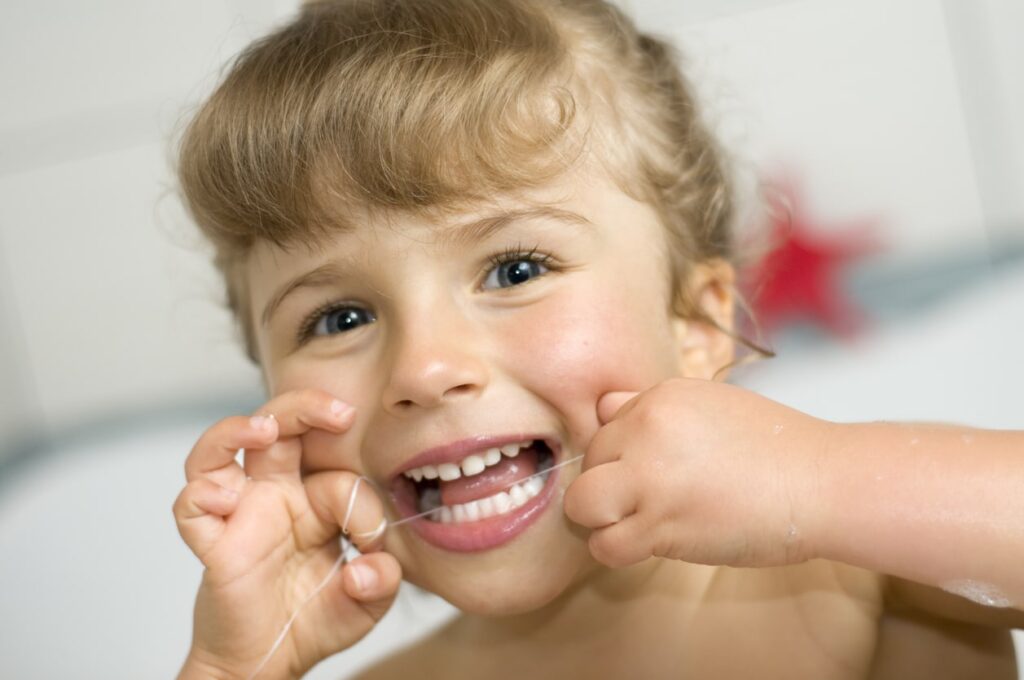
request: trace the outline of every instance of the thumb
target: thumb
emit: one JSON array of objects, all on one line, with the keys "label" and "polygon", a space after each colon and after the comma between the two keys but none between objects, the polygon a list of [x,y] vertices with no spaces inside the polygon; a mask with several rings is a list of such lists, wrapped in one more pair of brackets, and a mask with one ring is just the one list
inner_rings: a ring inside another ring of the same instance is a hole
[{"label": "thumb", "polygon": [[597,414],[601,425],[605,425],[615,417],[624,404],[628,402],[636,396],[639,392],[610,392],[605,394],[598,400],[597,407]]}]

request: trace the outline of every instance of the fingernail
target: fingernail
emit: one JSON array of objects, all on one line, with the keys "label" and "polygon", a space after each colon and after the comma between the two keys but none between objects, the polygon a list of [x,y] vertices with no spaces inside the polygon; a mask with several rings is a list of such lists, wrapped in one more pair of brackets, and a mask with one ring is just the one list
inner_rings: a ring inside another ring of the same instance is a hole
[{"label": "fingernail", "polygon": [[341,418],[345,416],[354,409],[340,400],[334,399],[330,406],[331,411],[334,416]]},{"label": "fingernail", "polygon": [[267,417],[261,416],[254,416],[250,418],[250,424],[253,429],[260,431],[267,431],[271,430],[273,417],[271,416]]},{"label": "fingernail", "polygon": [[359,591],[364,592],[372,589],[377,583],[378,577],[375,571],[371,568],[365,565],[359,564],[353,564],[351,568],[353,578]]}]

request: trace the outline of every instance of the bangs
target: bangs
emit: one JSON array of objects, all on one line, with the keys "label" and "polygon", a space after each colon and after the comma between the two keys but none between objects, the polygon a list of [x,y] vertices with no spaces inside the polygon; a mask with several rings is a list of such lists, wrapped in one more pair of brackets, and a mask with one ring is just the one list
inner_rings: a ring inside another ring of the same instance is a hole
[{"label": "bangs", "polygon": [[317,242],[333,231],[350,227],[345,215],[355,209],[413,211],[461,206],[504,192],[542,185],[578,162],[587,135],[580,124],[569,49],[549,18],[526,3],[477,1],[441,2],[421,0],[409,3],[324,1],[306,4],[296,22],[252,45],[240,55],[229,76],[193,120],[182,145],[180,173],[193,217],[222,250],[238,253],[262,238],[281,247]]}]

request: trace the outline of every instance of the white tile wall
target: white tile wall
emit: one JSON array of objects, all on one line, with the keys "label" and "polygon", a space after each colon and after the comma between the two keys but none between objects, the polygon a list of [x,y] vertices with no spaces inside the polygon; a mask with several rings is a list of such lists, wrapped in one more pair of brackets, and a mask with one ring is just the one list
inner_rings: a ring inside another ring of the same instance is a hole
[{"label": "white tile wall", "polygon": [[125,406],[136,408],[174,402],[218,390],[227,393],[257,383],[233,342],[231,331],[218,306],[218,284],[197,249],[176,205],[162,195],[164,150],[160,144],[140,146],[0,178],[0,243],[8,261],[8,277],[22,331],[27,369],[36,386],[47,426],[56,426],[107,414]]},{"label": "white tile wall", "polygon": [[177,2],[115,0],[93,3],[58,0],[42,4],[28,0],[5,0],[0,23],[0,76],[5,104],[0,110],[0,172],[9,173],[157,139],[162,132],[155,123],[173,118],[182,103],[208,87],[224,59],[264,28],[272,17],[266,2],[184,0]]},{"label": "white tile wall", "polygon": [[690,55],[692,69],[703,89],[710,114],[740,161],[769,172],[793,172],[805,190],[810,208],[825,229],[832,225],[842,228],[863,220],[878,220],[891,253],[898,257],[910,252],[919,254],[972,245],[984,247],[988,241],[942,5],[934,0],[806,0],[790,2],[679,28],[672,32]]},{"label": "white tile wall", "polygon": [[944,0],[952,50],[956,64],[962,103],[969,130],[980,195],[987,223],[1002,233],[1024,230],[1024,124],[1024,84],[1020,64],[1024,63],[1024,3],[1011,0],[982,0],[966,3],[955,0]]},{"label": "white tile wall", "polygon": [[[52,432],[124,411],[258,389],[255,371],[240,358],[225,316],[218,308],[219,286],[187,231],[179,208],[164,193],[170,182],[166,140],[183,111],[212,85],[223,62],[287,10],[278,3],[188,0],[183,2],[32,3],[18,0],[5,3],[0,30],[0,86],[6,104],[0,108],[0,311],[0,386],[0,458],[10,443],[27,435]],[[180,246],[191,239],[192,251]]]}]

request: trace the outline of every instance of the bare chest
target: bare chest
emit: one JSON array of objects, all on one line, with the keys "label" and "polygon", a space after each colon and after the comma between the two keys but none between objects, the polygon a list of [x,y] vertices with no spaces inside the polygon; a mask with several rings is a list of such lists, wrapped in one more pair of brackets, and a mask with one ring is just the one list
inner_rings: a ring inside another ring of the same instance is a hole
[{"label": "bare chest", "polygon": [[725,680],[730,678],[863,680],[869,678],[878,632],[881,593],[875,580],[865,573],[838,572],[829,564],[806,564],[796,568],[724,571],[709,587],[699,606],[682,620],[644,618],[609,620],[607,626],[597,626],[557,647],[545,645],[545,639],[521,640],[522,644],[467,650],[454,654],[435,656],[437,677],[452,678],[583,678],[658,678]]}]

